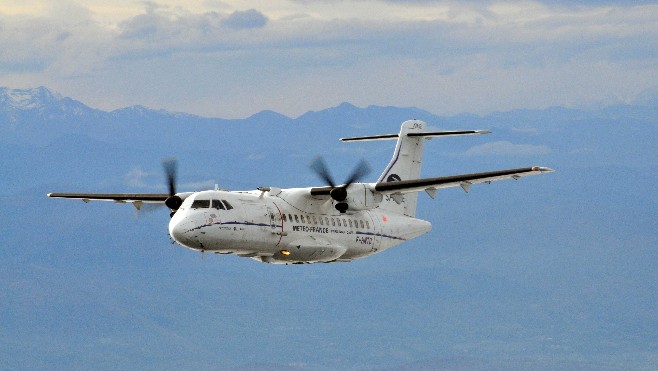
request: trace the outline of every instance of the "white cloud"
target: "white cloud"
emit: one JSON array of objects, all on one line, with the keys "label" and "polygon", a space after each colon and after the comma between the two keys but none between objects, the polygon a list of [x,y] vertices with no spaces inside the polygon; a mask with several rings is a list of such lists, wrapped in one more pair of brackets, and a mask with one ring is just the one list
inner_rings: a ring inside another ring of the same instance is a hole
[{"label": "white cloud", "polygon": [[206,1],[181,4],[175,0],[102,2],[96,1],[52,3],[33,0],[20,7],[21,1],[0,9],[0,84],[15,87],[44,85],[106,110],[134,104],[214,116],[243,117],[267,108],[291,116],[347,101],[364,106],[371,104],[417,106],[439,114],[479,113],[516,108],[539,108],[554,105],[579,106],[610,100],[630,101],[643,91],[658,87],[658,54],[658,5],[627,6],[611,1],[600,7],[581,0],[576,6],[563,3],[480,1],[291,1]]},{"label": "white cloud", "polygon": [[126,184],[131,187],[142,188],[147,187],[146,181],[151,175],[138,167],[134,167],[125,175],[124,180]]}]

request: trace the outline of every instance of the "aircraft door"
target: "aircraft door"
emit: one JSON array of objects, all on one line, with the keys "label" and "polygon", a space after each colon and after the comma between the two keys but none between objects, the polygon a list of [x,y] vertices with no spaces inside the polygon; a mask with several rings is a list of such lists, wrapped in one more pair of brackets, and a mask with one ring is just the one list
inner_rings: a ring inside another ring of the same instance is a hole
[{"label": "aircraft door", "polygon": [[272,245],[275,245],[279,238],[275,233],[272,227],[275,214],[270,206],[261,201],[241,200],[242,207],[244,211],[245,229],[243,236],[243,243],[248,243],[249,248],[271,248]]},{"label": "aircraft door", "polygon": [[267,212],[269,217],[269,221],[270,227],[272,230],[272,231],[276,231],[276,230],[278,226],[277,225],[276,216],[273,210],[270,206],[267,206]]},{"label": "aircraft door", "polygon": [[277,241],[276,245],[278,246],[281,242],[282,237],[285,235],[283,231],[283,222],[281,214],[277,205],[273,204],[276,210],[269,205],[267,207],[267,211],[269,219],[269,228],[271,233]]}]

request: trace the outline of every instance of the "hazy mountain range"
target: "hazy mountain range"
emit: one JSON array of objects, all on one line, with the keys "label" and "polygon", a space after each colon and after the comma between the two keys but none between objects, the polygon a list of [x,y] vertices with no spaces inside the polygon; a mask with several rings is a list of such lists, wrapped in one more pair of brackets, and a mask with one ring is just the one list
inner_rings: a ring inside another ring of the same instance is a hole
[{"label": "hazy mountain range", "polygon": [[[241,120],[207,118],[137,106],[106,112],[42,88],[27,90],[0,89],[0,196],[2,200],[0,244],[0,367],[7,369],[228,369],[654,369],[658,367],[658,149],[658,101],[592,110],[555,108],[445,117],[414,108],[341,105],[291,118],[267,110]],[[436,129],[488,129],[492,135],[434,140],[426,144],[424,177],[537,165],[553,167],[555,174],[473,187],[469,195],[457,188],[439,192],[435,201],[422,194],[418,216],[434,223],[432,233],[371,258],[350,263],[303,266],[272,266],[236,257],[199,254],[171,244],[166,231],[168,212],[159,209],[137,215],[131,206],[46,199],[46,192],[160,192],[165,189],[160,160],[177,156],[182,190],[210,189],[216,183],[227,189],[323,185],[307,168],[312,157],[323,155],[339,180],[363,157],[373,166],[373,181],[391,157],[394,142],[340,143],[339,137],[398,132],[402,120],[420,118]]]}]

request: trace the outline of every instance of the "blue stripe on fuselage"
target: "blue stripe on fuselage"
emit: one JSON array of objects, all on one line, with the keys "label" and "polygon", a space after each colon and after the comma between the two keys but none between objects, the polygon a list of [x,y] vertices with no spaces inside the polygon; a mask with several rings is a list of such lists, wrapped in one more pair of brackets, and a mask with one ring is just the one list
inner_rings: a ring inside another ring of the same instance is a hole
[{"label": "blue stripe on fuselage", "polygon": [[[214,225],[241,225],[250,226],[269,227],[272,225],[263,223],[243,222],[233,221],[231,222],[217,222],[209,224],[204,224],[188,230],[187,232],[189,232],[207,227],[210,227]],[[381,237],[398,240],[405,241],[406,239],[400,237],[389,235],[377,233],[366,232],[362,232],[356,231],[355,234],[368,236]]]}]

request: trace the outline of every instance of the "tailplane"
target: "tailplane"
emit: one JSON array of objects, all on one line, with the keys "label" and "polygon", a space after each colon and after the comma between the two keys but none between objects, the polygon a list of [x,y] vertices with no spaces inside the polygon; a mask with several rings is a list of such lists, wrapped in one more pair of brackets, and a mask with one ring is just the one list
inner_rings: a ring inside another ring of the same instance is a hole
[{"label": "tailplane", "polygon": [[[397,143],[391,160],[378,179],[377,183],[411,180],[420,179],[423,156],[423,148],[424,140],[439,136],[469,135],[476,134],[485,134],[490,132],[481,130],[429,132],[425,131],[427,124],[419,120],[408,120],[403,123],[399,134],[390,134],[349,138],[341,138],[343,142],[360,141],[389,140],[397,139]],[[396,193],[385,196],[380,205],[381,208],[413,217],[416,213],[418,192],[409,193]]]}]

